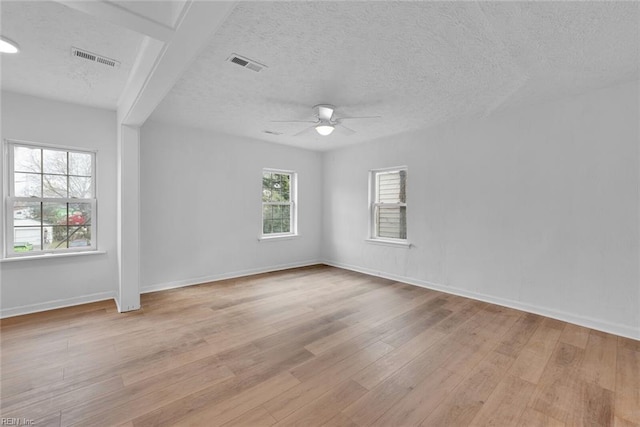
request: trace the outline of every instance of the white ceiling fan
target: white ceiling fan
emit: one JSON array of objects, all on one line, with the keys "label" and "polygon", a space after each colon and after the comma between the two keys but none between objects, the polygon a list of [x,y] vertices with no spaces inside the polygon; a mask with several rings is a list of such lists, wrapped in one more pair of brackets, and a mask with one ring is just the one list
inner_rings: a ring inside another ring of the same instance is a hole
[{"label": "white ceiling fan", "polygon": [[380,116],[344,117],[336,117],[334,114],[336,107],[328,104],[320,104],[313,107],[312,109],[317,120],[295,120],[273,121],[271,122],[282,123],[312,123],[312,125],[293,135],[297,136],[313,128],[322,136],[328,136],[338,127],[343,130],[348,134],[352,134],[356,132],[342,124],[343,120],[366,119],[373,119],[382,117]]}]

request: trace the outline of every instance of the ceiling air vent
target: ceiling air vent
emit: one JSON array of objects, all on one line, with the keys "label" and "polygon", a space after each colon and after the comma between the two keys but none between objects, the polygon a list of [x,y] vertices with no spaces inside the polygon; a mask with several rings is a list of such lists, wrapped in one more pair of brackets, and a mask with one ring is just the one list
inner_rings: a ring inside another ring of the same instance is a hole
[{"label": "ceiling air vent", "polygon": [[236,64],[253,71],[259,72],[265,68],[268,68],[264,65],[259,63],[258,62],[236,54],[232,54],[227,60],[232,63]]},{"label": "ceiling air vent", "polygon": [[72,57],[77,57],[89,61],[105,65],[113,68],[117,68],[120,66],[120,62],[94,53],[90,52],[74,47],[72,47],[71,52]]}]

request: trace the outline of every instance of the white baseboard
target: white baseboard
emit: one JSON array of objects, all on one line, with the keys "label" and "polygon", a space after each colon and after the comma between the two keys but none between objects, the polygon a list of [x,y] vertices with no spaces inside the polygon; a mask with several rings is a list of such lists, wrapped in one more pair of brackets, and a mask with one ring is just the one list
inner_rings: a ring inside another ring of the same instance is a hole
[{"label": "white baseboard", "polygon": [[[236,278],[250,275],[277,271],[320,264],[323,263],[318,260],[311,261],[292,263],[262,268],[250,269],[228,273],[206,276],[195,278],[146,286],[141,289],[141,293],[146,293],[188,286],[227,279]],[[123,312],[120,308],[117,296],[117,292],[112,291],[65,299],[55,300],[46,302],[4,309],[0,309],[0,318],[5,318],[50,310],[62,308],[105,300],[113,299],[119,312]]]},{"label": "white baseboard", "polygon": [[114,301],[116,305],[117,311],[120,313],[122,313],[122,311],[120,307],[119,299],[119,295],[116,291],[116,293],[114,293]]},{"label": "white baseboard", "polygon": [[[544,316],[593,329],[633,339],[640,340],[640,330],[629,326],[610,322],[585,316],[550,309],[538,306],[450,287],[418,279],[378,271],[367,268],[326,260],[315,260],[303,262],[292,263],[260,268],[250,269],[151,285],[142,288],[140,293],[146,293],[183,287],[258,274],[278,271],[320,264],[324,264],[405,283],[450,294],[456,295],[511,308]],[[0,309],[0,318],[5,318],[84,304],[113,299],[118,306],[116,292],[110,291],[81,296],[4,309]]]},{"label": "white baseboard", "polygon": [[204,276],[182,280],[163,283],[149,285],[141,287],[141,294],[177,288],[201,284],[211,282],[242,277],[251,275],[278,271],[295,268],[305,267],[324,263],[319,260],[291,263],[259,268],[242,270],[233,272]]},{"label": "white baseboard", "polygon": [[101,301],[112,299],[115,299],[115,292],[111,291],[64,299],[55,300],[42,303],[33,304],[10,308],[4,309],[0,309],[0,318],[5,318],[28,314],[62,308]]},{"label": "white baseboard", "polygon": [[345,264],[327,260],[323,260],[324,264],[332,266],[405,283],[450,294],[456,295],[515,309],[555,319],[624,337],[640,340],[640,329],[625,325],[610,322],[585,316],[550,309],[538,306],[469,291],[457,288],[454,288],[418,279],[386,273],[362,267]]}]

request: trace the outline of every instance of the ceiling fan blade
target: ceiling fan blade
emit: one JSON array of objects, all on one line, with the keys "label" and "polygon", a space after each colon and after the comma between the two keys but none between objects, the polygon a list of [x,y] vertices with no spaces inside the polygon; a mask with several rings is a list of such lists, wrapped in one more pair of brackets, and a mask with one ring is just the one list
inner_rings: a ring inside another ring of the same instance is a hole
[{"label": "ceiling fan blade", "polygon": [[345,134],[350,135],[351,135],[357,132],[356,131],[340,123],[337,123],[336,126],[340,127],[344,132]]},{"label": "ceiling fan blade", "polygon": [[337,120],[340,121],[344,120],[363,119],[374,119],[383,117],[381,116],[362,116],[360,117],[341,117]]},{"label": "ceiling fan blade", "polygon": [[310,126],[295,134],[292,136],[298,136],[303,134],[309,131],[310,130],[315,128],[315,126]]},{"label": "ceiling fan blade", "polygon": [[276,123],[317,123],[317,121],[305,120],[273,120],[269,122]]}]

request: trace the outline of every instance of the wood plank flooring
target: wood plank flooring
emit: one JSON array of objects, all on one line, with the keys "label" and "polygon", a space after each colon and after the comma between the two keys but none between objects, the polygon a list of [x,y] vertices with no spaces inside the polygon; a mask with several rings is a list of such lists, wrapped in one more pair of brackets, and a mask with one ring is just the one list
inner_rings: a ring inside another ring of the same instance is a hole
[{"label": "wood plank flooring", "polygon": [[119,315],[112,302],[102,302],[7,319],[1,321],[1,417],[32,420],[38,426],[475,426],[640,426],[640,342],[519,311],[326,266],[315,266],[142,295],[142,310]]}]

